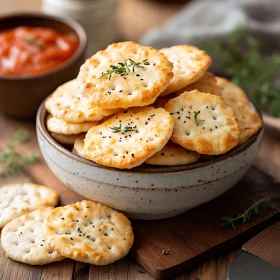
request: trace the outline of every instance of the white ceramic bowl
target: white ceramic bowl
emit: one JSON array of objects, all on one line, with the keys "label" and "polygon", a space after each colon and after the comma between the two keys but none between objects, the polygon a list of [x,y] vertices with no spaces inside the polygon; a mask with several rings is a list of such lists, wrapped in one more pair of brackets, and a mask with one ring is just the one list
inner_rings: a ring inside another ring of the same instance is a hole
[{"label": "white ceramic bowl", "polygon": [[37,116],[37,135],[42,154],[51,171],[70,189],[89,199],[108,205],[126,214],[131,218],[148,220],[168,218],[182,213],[192,208],[207,202],[219,196],[235,185],[248,171],[259,150],[263,131],[262,130],[244,144],[235,148],[229,152],[213,159],[184,166],[168,167],[154,167],[145,165],[129,170],[122,170],[101,166],[90,161],[79,157],[73,154],[54,140],[47,131],[45,125],[46,111],[43,103],[39,109]]}]

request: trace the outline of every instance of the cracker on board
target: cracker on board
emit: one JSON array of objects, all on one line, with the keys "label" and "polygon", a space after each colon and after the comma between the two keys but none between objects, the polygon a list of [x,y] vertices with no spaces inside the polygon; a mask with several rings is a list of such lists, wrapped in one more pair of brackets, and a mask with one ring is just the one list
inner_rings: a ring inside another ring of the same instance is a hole
[{"label": "cracker on board", "polygon": [[178,96],[186,91],[191,91],[196,89],[201,92],[209,93],[217,95],[220,95],[220,89],[218,85],[217,84],[216,78],[212,73],[208,72],[206,72],[199,80],[176,92],[175,93],[175,94],[173,95]]},{"label": "cracker on board", "polygon": [[[110,109],[121,108],[126,108],[136,106],[145,106],[153,103],[158,96],[168,86],[173,75],[172,69],[172,65],[162,53],[152,47],[142,46],[134,42],[123,42],[110,45],[104,50],[98,52],[90,58],[82,66],[78,78],[81,93],[94,105],[104,108]],[[119,73],[113,73],[110,75],[107,71],[115,70],[112,67],[117,67],[123,69],[129,69],[129,71],[116,70]]]},{"label": "cracker on board", "polygon": [[249,100],[243,90],[237,86],[227,80],[223,78],[217,77],[217,82],[220,88],[221,95],[226,102],[234,111],[239,123],[240,129],[240,135],[238,145],[240,145],[244,143],[261,129],[262,125],[262,121],[258,113],[254,110],[249,102]]},{"label": "cracker on board", "polygon": [[162,108],[144,107],[146,108],[132,108],[119,113],[97,126],[90,129],[86,135],[84,148],[86,157],[101,165],[123,169],[130,169],[143,163],[148,158],[163,148],[171,136],[174,124],[173,120],[169,113]]},{"label": "cracker on board", "polygon": [[187,149],[195,151],[202,154],[216,155],[225,153],[237,145],[240,133],[239,124],[233,111],[230,107],[226,105],[225,101],[219,96],[208,93],[202,93],[196,90],[190,92],[186,92],[175,98],[168,101],[164,108],[172,115],[174,122],[174,131],[171,140]]},{"label": "cracker on board", "polygon": [[22,216],[13,220],[4,227],[2,231],[1,238],[1,243],[6,255],[12,259],[16,261],[32,265],[43,265],[54,262],[62,260],[64,258],[51,248],[45,240],[43,232],[43,223],[53,209],[53,207],[45,207]]},{"label": "cracker on board", "polygon": [[59,200],[59,196],[58,193],[51,189],[44,186],[34,184],[26,183],[21,184],[14,184],[0,187],[0,228],[4,227],[8,223],[12,220],[16,218],[40,208],[48,206],[56,206]]},{"label": "cracker on board", "polygon": [[73,259],[77,261],[98,265],[104,265],[112,263],[127,255],[134,241],[134,237],[130,221],[122,214],[105,205],[89,201],[84,201],[74,204],[65,206],[54,209],[44,223],[44,233],[46,241],[56,250],[65,257]]},{"label": "cracker on board", "polygon": [[67,122],[73,122],[73,123],[89,121],[98,121],[117,112],[117,110],[104,109],[99,107],[90,105],[89,101],[81,94],[78,90],[76,79],[74,79],[58,87],[54,92],[47,100],[45,104],[46,108],[50,114],[57,118],[62,119]]},{"label": "cracker on board", "polygon": [[176,144],[171,141],[169,141],[164,147],[161,151],[159,151],[151,157],[146,160],[145,163],[152,165],[161,165],[172,166],[183,165],[192,163],[196,162],[199,158],[201,156],[197,152],[191,151],[185,149],[181,146]]},{"label": "cracker on board", "polygon": [[51,132],[58,134],[67,135],[79,134],[85,132],[87,132],[90,128],[99,124],[99,122],[91,122],[73,123],[67,122],[61,119],[56,118],[50,115],[47,116],[46,123],[47,129]]},{"label": "cracker on board", "polygon": [[86,158],[84,152],[84,144],[85,134],[83,134],[81,135],[75,139],[75,141],[74,145],[73,150],[72,152],[77,155],[83,158]]},{"label": "cracker on board", "polygon": [[165,48],[160,50],[173,64],[173,70],[174,76],[171,81],[170,84],[164,91],[161,95],[163,96],[177,91],[195,82],[201,78],[204,74],[211,64],[211,58],[205,51],[201,50],[196,47],[188,45],[177,45],[169,48]]},{"label": "cracker on board", "polygon": [[75,139],[81,134],[76,134],[66,135],[54,133],[51,132],[50,135],[59,143],[63,145],[73,145],[75,141]]}]

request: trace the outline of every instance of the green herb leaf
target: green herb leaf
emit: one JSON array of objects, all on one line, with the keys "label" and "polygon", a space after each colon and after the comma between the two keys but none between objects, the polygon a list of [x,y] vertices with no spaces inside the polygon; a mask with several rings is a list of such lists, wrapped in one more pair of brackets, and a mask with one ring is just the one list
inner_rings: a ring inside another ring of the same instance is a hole
[{"label": "green herb leaf", "polygon": [[25,41],[28,43],[37,47],[40,47],[42,43],[40,39],[38,39],[32,35],[30,34],[29,34],[25,36]]},{"label": "green herb leaf", "polygon": [[263,198],[258,201],[254,201],[254,203],[246,210],[241,214],[240,214],[236,212],[232,212],[232,215],[234,216],[223,216],[219,219],[224,220],[227,222],[221,223],[221,227],[227,228],[227,227],[231,226],[234,230],[236,229],[235,222],[241,221],[244,224],[250,221],[252,214],[257,215],[258,213],[259,207],[264,206],[268,207],[271,210],[275,209],[274,208],[273,202],[269,199],[267,198]]},{"label": "green herb leaf", "polygon": [[198,114],[200,114],[200,111],[196,112],[194,110],[194,120],[196,123],[197,119]]},{"label": "green herb leaf", "polygon": [[121,126],[121,122],[118,127],[114,126],[116,127],[110,127],[113,131],[113,133],[116,133],[121,132],[122,124]]},{"label": "green herb leaf", "polygon": [[15,145],[23,143],[29,141],[30,137],[28,131],[24,129],[19,129],[11,138],[9,143],[1,150],[0,151],[0,177],[5,177],[9,175],[12,175],[18,172],[23,169],[26,165],[32,164],[38,161],[39,159],[39,155],[35,153],[34,152],[29,155],[25,155],[17,151]]},{"label": "green herb leaf", "polygon": [[108,76],[108,80],[111,80],[112,74],[115,74],[126,75],[130,72],[135,72],[135,68],[145,68],[143,67],[151,64],[148,61],[148,59],[146,59],[140,62],[136,62],[129,58],[129,63],[125,62],[120,62],[116,63],[119,65],[110,65],[110,68],[112,69],[109,69],[104,72],[102,72],[100,78],[104,76]]}]

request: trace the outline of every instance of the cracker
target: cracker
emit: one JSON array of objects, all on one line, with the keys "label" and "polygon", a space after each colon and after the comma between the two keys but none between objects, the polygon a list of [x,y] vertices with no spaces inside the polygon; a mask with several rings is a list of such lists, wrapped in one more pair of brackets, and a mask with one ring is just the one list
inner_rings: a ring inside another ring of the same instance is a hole
[{"label": "cracker", "polygon": [[84,148],[86,157],[101,165],[123,169],[130,169],[143,163],[148,158],[163,148],[171,136],[174,124],[172,118],[169,113],[162,108],[144,107],[146,108],[134,108],[121,112],[99,125],[90,129],[86,135]]},{"label": "cracker", "polygon": [[46,100],[45,106],[49,113],[55,117],[66,121],[75,123],[79,122],[92,121],[97,121],[101,120],[110,115],[114,114],[117,110],[104,109],[99,107],[90,105],[88,101],[78,90],[76,79],[74,79],[64,84],[57,88],[51,96]]},{"label": "cracker", "polygon": [[166,95],[179,90],[195,82],[201,78],[204,74],[211,64],[211,57],[207,55],[205,51],[201,50],[196,47],[188,45],[179,45],[168,48],[165,48],[160,50],[173,64],[173,70],[174,76],[171,81],[170,84],[164,91],[161,95]]},{"label": "cracker", "polygon": [[73,150],[72,152],[77,155],[83,158],[87,158],[85,157],[84,148],[84,144],[85,134],[81,135],[75,139],[75,141],[74,145]]},{"label": "cracker", "polygon": [[0,187],[0,228],[4,227],[8,223],[12,220],[37,209],[48,206],[56,206],[59,200],[59,196],[58,193],[51,189],[44,186],[33,184],[27,183],[22,184],[16,184]]},{"label": "cracker", "polygon": [[46,122],[47,129],[51,132],[58,134],[67,135],[79,134],[83,132],[87,132],[90,128],[99,124],[99,122],[91,122],[73,123],[67,122],[62,119],[59,119],[54,117],[50,115],[48,115]]},{"label": "cracker", "polygon": [[195,152],[184,149],[182,146],[176,144],[171,141],[169,141],[163,149],[155,154],[151,157],[146,160],[145,163],[152,165],[161,165],[172,166],[183,165],[192,163],[196,162],[199,158],[200,156],[201,155]]},{"label": "cracker", "polygon": [[63,145],[73,145],[75,141],[75,139],[80,135],[78,134],[66,135],[54,133],[50,133],[51,136],[59,143]]},{"label": "cracker", "polygon": [[[82,66],[78,78],[78,82],[81,86],[80,89],[82,94],[93,104],[100,107],[109,109],[122,108],[126,108],[136,106],[145,106],[153,103],[158,96],[168,86],[173,75],[172,69],[172,65],[162,53],[152,47],[142,46],[133,42],[122,42],[110,45],[104,50],[98,52],[90,58]],[[128,68],[132,71],[121,74],[113,73],[110,78],[109,75],[102,76],[107,70],[111,70],[111,65],[120,67],[120,63],[124,63],[131,64],[130,59],[139,64],[140,67],[135,67],[134,73],[132,67]],[[144,65],[143,60],[147,60],[150,65]]]},{"label": "cracker", "polygon": [[224,99],[226,98],[228,104],[229,102],[232,104],[236,102],[237,101],[241,101],[247,103],[249,103],[250,102],[246,94],[241,88],[227,80],[227,79],[219,77],[216,77],[217,84],[220,89],[220,94]]},{"label": "cracker", "polygon": [[46,241],[63,256],[78,261],[98,265],[104,265],[112,263],[127,255],[134,241],[134,237],[130,221],[122,214],[105,205],[89,201],[84,201],[54,209],[44,223],[44,233]]},{"label": "cracker", "polygon": [[172,141],[179,144],[187,149],[195,151],[201,154],[217,155],[225,153],[237,145],[240,133],[238,122],[232,109],[226,105],[225,101],[219,96],[208,93],[202,93],[196,90],[190,92],[186,92],[175,98],[170,100],[165,106],[165,109],[171,113],[175,124],[174,128],[174,132],[171,138]]},{"label": "cracker", "polygon": [[206,72],[199,80],[176,92],[174,96],[178,96],[186,91],[191,91],[196,89],[201,92],[209,93],[217,95],[220,95],[220,89],[218,85],[217,86],[217,81],[215,77],[212,73],[208,72]]},{"label": "cracker", "polygon": [[227,80],[223,78],[217,78],[218,84],[221,90],[221,95],[229,106],[233,109],[238,120],[240,128],[240,135],[238,145],[240,145],[244,143],[261,129],[262,125],[262,121],[259,115],[252,107],[249,102],[249,100],[243,90],[237,86]]},{"label": "cracker", "polygon": [[54,262],[62,260],[64,258],[51,248],[45,240],[43,232],[43,222],[49,215],[53,209],[53,207],[48,207],[39,209],[27,214],[13,220],[4,227],[2,231],[1,238],[1,243],[6,255],[12,259],[16,261],[32,265],[43,265]]}]

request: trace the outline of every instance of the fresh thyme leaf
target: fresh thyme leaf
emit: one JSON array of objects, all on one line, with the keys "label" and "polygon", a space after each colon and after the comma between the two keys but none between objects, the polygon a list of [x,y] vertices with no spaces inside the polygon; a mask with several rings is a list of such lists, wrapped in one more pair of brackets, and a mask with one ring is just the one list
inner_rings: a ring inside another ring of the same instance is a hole
[{"label": "fresh thyme leaf", "polygon": [[235,222],[240,221],[244,224],[250,221],[252,214],[258,215],[258,210],[260,206],[264,206],[268,207],[271,211],[274,209],[274,205],[272,201],[268,198],[262,198],[262,199],[256,202],[254,200],[254,203],[246,210],[241,214],[235,212],[234,211],[233,216],[224,216],[220,218],[222,220],[226,222],[221,223],[221,226],[225,228],[229,227],[230,225],[234,230],[236,229]]},{"label": "fresh thyme leaf", "polygon": [[109,127],[113,130],[113,133],[116,133],[121,132],[122,127],[121,122],[117,128],[117,126],[113,127]]},{"label": "fresh thyme leaf", "polygon": [[35,153],[34,152],[29,155],[25,155],[17,151],[15,146],[22,143],[27,142],[30,138],[28,131],[24,129],[19,129],[11,138],[9,143],[1,150],[0,151],[0,177],[5,177],[9,175],[12,175],[21,170],[24,166],[35,163],[39,160],[39,155]]},{"label": "fresh thyme leaf", "polygon": [[196,122],[197,121],[197,117],[200,112],[201,111],[195,112],[194,110],[194,121]]},{"label": "fresh thyme leaf", "polygon": [[126,75],[130,72],[135,72],[135,68],[144,68],[144,66],[149,65],[148,59],[143,60],[140,62],[136,62],[129,58],[129,63],[125,62],[120,62],[116,63],[119,65],[110,65],[110,68],[112,69],[109,69],[104,72],[103,71],[101,75],[99,78],[103,77],[104,76],[108,76],[108,80],[111,80],[112,74],[115,74]]}]

